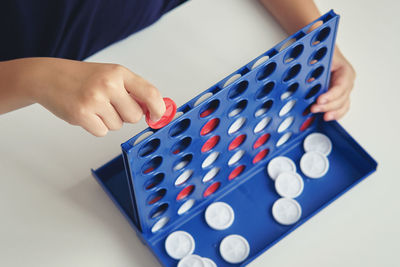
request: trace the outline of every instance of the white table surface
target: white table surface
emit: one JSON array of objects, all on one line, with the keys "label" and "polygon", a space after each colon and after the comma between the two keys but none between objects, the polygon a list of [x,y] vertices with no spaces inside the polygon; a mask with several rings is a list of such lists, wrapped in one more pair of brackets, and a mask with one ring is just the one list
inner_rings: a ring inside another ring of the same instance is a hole
[{"label": "white table surface", "polygon": [[[103,138],[95,138],[79,128],[67,125],[37,104],[0,117],[0,266],[116,266],[160,266],[149,250],[143,246],[125,219],[91,176],[89,168],[97,168],[120,153],[120,144],[145,127],[143,120],[136,125],[127,125]],[[400,146],[399,107],[400,92],[397,69],[399,61],[399,1],[359,1],[317,1],[323,13],[332,8],[342,16],[338,36],[338,42],[344,53],[355,66],[358,76],[352,96],[352,108],[341,123],[352,135],[379,163],[378,171],[321,212],[254,261],[250,266],[364,266],[399,266],[400,212],[399,202],[400,179],[398,168]],[[151,27],[94,55],[89,61],[120,63],[130,68],[155,84],[163,94],[171,97],[180,105],[265,51],[286,36],[257,1],[231,0],[193,0],[168,14]]]}]

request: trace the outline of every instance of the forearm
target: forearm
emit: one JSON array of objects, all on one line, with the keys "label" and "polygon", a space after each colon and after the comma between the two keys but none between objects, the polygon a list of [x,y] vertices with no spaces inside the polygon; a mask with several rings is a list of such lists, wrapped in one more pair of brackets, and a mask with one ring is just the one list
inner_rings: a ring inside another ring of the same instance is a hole
[{"label": "forearm", "polygon": [[275,18],[288,34],[292,34],[313,21],[319,17],[320,13],[313,0],[259,0],[265,7]]}]

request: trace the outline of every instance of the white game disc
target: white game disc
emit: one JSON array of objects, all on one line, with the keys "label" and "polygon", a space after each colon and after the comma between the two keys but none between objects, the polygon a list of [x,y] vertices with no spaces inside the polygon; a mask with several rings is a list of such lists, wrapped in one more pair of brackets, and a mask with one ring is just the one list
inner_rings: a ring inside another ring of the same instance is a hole
[{"label": "white game disc", "polygon": [[216,202],[211,204],[207,207],[207,208],[205,212],[205,219],[208,225],[212,228],[216,230],[224,230],[230,227],[232,224],[234,220],[234,212],[230,205],[224,202]]},{"label": "white game disc", "polygon": [[286,198],[279,198],[273,205],[272,210],[272,214],[275,220],[279,223],[283,225],[290,225],[295,223],[301,218],[302,210],[301,212],[301,207],[298,202],[292,199]]},{"label": "white game disc", "polygon": [[319,133],[312,133],[305,138],[303,145],[306,152],[315,151],[327,156],[329,155],[332,149],[332,145],[331,141],[326,135]]},{"label": "white game disc", "polygon": [[245,260],[248,256],[250,252],[250,247],[246,239],[243,237],[239,235],[229,235],[222,240],[219,247],[221,256],[225,261],[229,263],[236,264],[241,262]]},{"label": "white game disc", "polygon": [[206,267],[206,266],[202,257],[199,256],[194,254],[191,254],[181,259],[178,263],[177,267]]},{"label": "white game disc", "polygon": [[302,171],[307,177],[312,178],[320,178],[324,176],[328,171],[329,167],[329,162],[326,156],[318,152],[312,151],[313,152],[308,152],[303,155],[300,161],[300,167]]},{"label": "white game disc", "polygon": [[165,248],[167,253],[171,258],[179,260],[180,259],[184,258],[184,257],[193,253],[195,248],[195,242],[192,236],[188,233],[184,231],[176,231],[172,233],[166,238],[165,244]]},{"label": "white game disc", "polygon": [[280,173],[285,172],[296,172],[296,166],[294,162],[289,158],[287,157],[280,156],[272,159],[269,163],[267,169],[269,175],[271,179],[275,180]]},{"label": "white game disc", "polygon": [[290,172],[284,172],[280,174],[279,174],[276,180],[275,181],[275,188],[278,194],[282,197],[291,198],[295,198],[299,196],[302,192],[304,188],[304,183],[302,178],[298,173]]},{"label": "white game disc", "polygon": [[204,266],[207,267],[217,267],[216,263],[212,260],[208,258],[203,257],[202,260],[203,258]]}]

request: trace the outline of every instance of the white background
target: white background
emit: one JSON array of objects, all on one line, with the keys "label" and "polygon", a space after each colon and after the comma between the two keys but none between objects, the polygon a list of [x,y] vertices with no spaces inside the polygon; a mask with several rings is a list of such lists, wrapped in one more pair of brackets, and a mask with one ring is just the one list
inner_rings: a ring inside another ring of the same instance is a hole
[{"label": "white background", "polygon": [[[58,119],[37,104],[0,117],[0,266],[116,266],[159,266],[147,248],[143,246],[127,222],[90,175],[90,168],[97,168],[118,154],[122,143],[145,127],[144,121],[134,125],[127,125],[121,130],[101,139],[93,137],[80,128],[71,126]],[[331,1],[317,1],[323,14],[332,8],[341,15],[338,42],[343,52],[353,64],[358,74],[352,98],[351,110],[341,123],[352,135],[379,163],[378,171],[310,220],[257,259],[250,266],[372,266],[399,266],[400,213],[398,193],[400,189],[399,161],[399,104],[400,92],[398,76],[399,50],[400,45],[398,12],[400,5],[398,1]],[[280,28],[257,1],[233,0],[193,0],[168,14],[151,27],[102,51],[88,60],[99,62],[112,62],[125,65],[155,84],[164,95],[171,97],[180,105],[265,51],[286,36]]]}]

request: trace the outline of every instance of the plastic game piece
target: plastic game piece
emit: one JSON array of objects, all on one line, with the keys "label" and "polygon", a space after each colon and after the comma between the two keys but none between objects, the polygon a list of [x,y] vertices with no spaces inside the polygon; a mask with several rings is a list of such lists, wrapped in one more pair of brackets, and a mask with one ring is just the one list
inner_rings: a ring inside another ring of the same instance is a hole
[{"label": "plastic game piece", "polygon": [[332,149],[332,144],[330,138],[325,135],[321,133],[312,133],[307,136],[304,141],[303,146],[305,151],[308,152],[312,151],[316,151],[326,156],[328,156],[330,153]]},{"label": "plastic game piece", "polygon": [[178,260],[183,258],[193,253],[195,248],[195,242],[192,236],[188,233],[184,231],[176,231],[172,233],[166,238],[165,244],[165,248],[168,255],[172,258]]},{"label": "plastic game piece", "polygon": [[179,208],[177,212],[179,216],[183,214],[192,208],[195,203],[195,200],[194,199],[190,199],[186,201],[185,201]]},{"label": "plastic game piece", "polygon": [[269,163],[267,169],[269,175],[271,179],[275,180],[281,172],[296,172],[296,166],[295,164],[290,158],[282,156],[280,156],[272,159]]},{"label": "plastic game piece", "polygon": [[216,263],[212,260],[208,258],[203,257],[203,259],[202,257],[205,267],[217,267]]},{"label": "plastic game piece", "polygon": [[324,176],[328,171],[329,167],[329,161],[326,156],[320,153],[315,151],[310,151],[312,152],[308,152],[303,155],[300,161],[300,167],[302,171],[307,177],[312,178],[320,178]]},{"label": "plastic game piece", "polygon": [[304,188],[304,184],[303,180],[299,174],[292,172],[284,172],[280,174],[279,174],[276,180],[275,181],[275,188],[278,194],[282,197],[291,198],[295,198],[299,196],[302,192]]},{"label": "plastic game piece", "polygon": [[246,138],[246,135],[240,135],[237,137],[229,144],[228,149],[230,151],[238,147],[243,143]]},{"label": "plastic game piece", "polygon": [[240,160],[245,153],[245,151],[241,150],[238,151],[229,159],[228,164],[230,166],[234,164]]},{"label": "plastic game piece", "polygon": [[222,257],[225,261],[229,263],[236,264],[241,262],[245,260],[248,256],[250,252],[250,247],[248,241],[243,237],[239,235],[231,235],[227,236],[221,241],[219,249]]},{"label": "plastic game piece", "polygon": [[205,212],[205,219],[208,225],[215,230],[224,230],[230,227],[232,224],[234,220],[234,212],[231,206],[224,202],[217,202],[210,204],[207,208]]},{"label": "plastic game piece", "polygon": [[213,168],[205,174],[202,180],[202,182],[206,183],[207,182],[213,179],[218,173],[220,169],[221,168],[215,167]]},{"label": "plastic game piece", "polygon": [[177,267],[206,267],[206,266],[202,257],[199,256],[194,254],[191,254],[181,259],[178,263]]},{"label": "plastic game piece", "polygon": [[202,168],[206,168],[215,162],[219,156],[220,153],[216,151],[212,153],[203,161],[202,166]]},{"label": "plastic game piece", "polygon": [[275,220],[279,223],[283,225],[291,225],[297,222],[301,217],[302,211],[301,207],[298,202],[292,199],[288,198],[280,198],[274,202],[272,209],[272,214]]},{"label": "plastic game piece", "polygon": [[163,98],[166,108],[166,110],[164,114],[161,118],[161,119],[155,122],[153,122],[150,118],[150,114],[148,111],[146,114],[145,119],[150,128],[155,129],[159,129],[165,126],[170,122],[172,121],[176,113],[177,109],[177,107],[175,103],[172,99],[168,98]]}]

